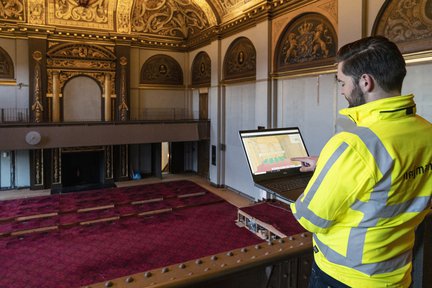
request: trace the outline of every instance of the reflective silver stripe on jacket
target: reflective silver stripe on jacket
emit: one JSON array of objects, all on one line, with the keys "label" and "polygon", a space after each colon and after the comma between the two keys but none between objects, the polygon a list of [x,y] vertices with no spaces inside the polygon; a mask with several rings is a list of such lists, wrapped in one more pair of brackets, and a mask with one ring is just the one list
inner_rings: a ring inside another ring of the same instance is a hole
[{"label": "reflective silver stripe on jacket", "polygon": [[[391,174],[393,166],[393,160],[379,138],[370,129],[359,127],[353,133],[357,135],[363,141],[375,160],[383,177],[374,187],[368,202],[357,201],[350,207],[354,210],[362,212],[364,216],[358,226],[351,228],[350,234],[348,240],[347,252],[346,256],[341,255],[320,241],[315,234],[314,237],[316,244],[326,258],[330,261],[334,263],[355,269],[369,275],[391,272],[404,266],[411,261],[411,250],[407,251],[388,260],[376,263],[362,264],[362,260],[364,249],[366,235],[368,227],[376,226],[379,220],[385,218],[392,218],[406,212],[421,212],[427,208],[431,197],[418,197],[405,202],[393,205],[386,205],[391,187]],[[302,203],[297,200],[296,207],[299,214],[319,227],[326,228],[330,227],[334,221],[325,220],[319,217],[309,210],[308,206],[322,180],[335,162],[346,149],[349,145],[342,143],[328,161]]]},{"label": "reflective silver stripe on jacket", "polygon": [[334,222],[322,218],[316,215],[313,211],[309,209],[310,202],[315,195],[318,188],[321,184],[327,173],[333,165],[343,152],[347,149],[348,145],[346,143],[342,143],[336,150],[329,159],[312,185],[302,202],[298,200],[296,202],[296,208],[297,212],[293,215],[300,215],[312,223],[316,226],[323,228],[327,228],[331,226]]}]

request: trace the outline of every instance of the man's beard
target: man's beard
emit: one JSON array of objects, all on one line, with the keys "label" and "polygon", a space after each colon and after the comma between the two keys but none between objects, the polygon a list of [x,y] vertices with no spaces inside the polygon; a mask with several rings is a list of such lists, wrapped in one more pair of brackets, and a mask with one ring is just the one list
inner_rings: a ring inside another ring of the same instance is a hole
[{"label": "man's beard", "polygon": [[349,104],[349,108],[356,107],[365,104],[365,99],[364,94],[359,85],[357,83],[354,87],[354,88],[351,93],[350,97],[347,97],[347,100]]}]

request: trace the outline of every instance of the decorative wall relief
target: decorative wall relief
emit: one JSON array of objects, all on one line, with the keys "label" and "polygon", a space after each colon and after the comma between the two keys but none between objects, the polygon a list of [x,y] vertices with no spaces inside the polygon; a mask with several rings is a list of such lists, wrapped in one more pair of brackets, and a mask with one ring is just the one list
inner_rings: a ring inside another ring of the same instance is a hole
[{"label": "decorative wall relief", "polygon": [[194,59],[192,65],[192,85],[196,86],[205,85],[210,86],[211,82],[211,60],[209,56],[206,52],[202,51],[197,54]]},{"label": "decorative wall relief", "polygon": [[244,37],[239,37],[233,41],[227,50],[226,54],[224,58],[223,73],[223,80],[244,80],[255,79],[256,75],[256,52],[255,48],[252,43],[248,38]]},{"label": "decorative wall relief", "polygon": [[105,0],[89,0],[85,2],[73,0],[48,0],[48,24],[81,27],[99,29],[105,29],[113,30],[114,26],[114,21],[115,1]]},{"label": "decorative wall relief", "polygon": [[[49,96],[52,92],[52,71],[55,70],[60,71],[59,75],[60,89],[62,89],[65,83],[70,79],[79,75],[85,75],[96,80],[101,87],[104,87],[104,79],[106,73],[110,73],[112,79],[115,79],[116,56],[111,50],[103,46],[78,43],[65,43],[51,46],[47,54],[48,82],[47,93]],[[111,81],[112,91],[115,91],[115,81]]]},{"label": "decorative wall relief", "polygon": [[60,148],[54,148],[56,149],[52,149],[52,184],[60,184],[61,182],[62,176],[61,178],[62,171],[61,167],[62,153],[62,149]]},{"label": "decorative wall relief", "polygon": [[14,66],[11,58],[7,52],[1,47],[0,48],[0,79],[14,79]]},{"label": "decorative wall relief", "polygon": [[404,53],[428,50],[432,49],[432,0],[409,0],[391,1],[387,0],[383,5],[375,21],[372,34],[375,35],[382,35],[397,43],[399,47]]},{"label": "decorative wall relief", "polygon": [[108,49],[102,46],[96,45],[92,45],[80,43],[67,43],[65,44],[61,44],[50,47],[48,54],[51,58],[70,58],[77,59],[96,60],[100,60],[111,61],[116,59],[114,53]]},{"label": "decorative wall relief", "polygon": [[24,0],[15,0],[11,1],[5,0],[0,0],[0,20],[16,21],[19,22],[25,21],[25,8],[24,10],[25,5]]},{"label": "decorative wall relief", "polygon": [[136,0],[132,13],[132,31],[135,32],[149,33],[164,36],[178,37],[186,40],[191,34],[195,34],[209,27],[209,22],[206,16],[199,6],[198,6],[191,0],[158,0],[154,1],[140,0]]},{"label": "decorative wall relief", "polygon": [[42,149],[34,149],[36,150],[32,150],[32,162],[34,169],[32,169],[34,174],[33,180],[34,182],[32,186],[42,186],[44,183],[44,150]]},{"label": "decorative wall relief", "polygon": [[119,151],[120,157],[119,155],[120,169],[120,177],[128,177],[129,175],[129,171],[128,166],[129,160],[128,145],[119,145],[120,153]]},{"label": "decorative wall relief", "polygon": [[183,85],[183,72],[181,67],[177,61],[173,58],[167,55],[159,54],[151,57],[142,65],[141,71],[140,84],[170,85]]},{"label": "decorative wall relief", "polygon": [[113,179],[113,146],[104,146],[104,150],[105,168],[105,179]]},{"label": "decorative wall relief", "polygon": [[34,117],[33,121],[37,123],[38,123],[42,122],[43,118],[43,112],[44,108],[42,104],[42,95],[41,86],[42,82],[41,77],[42,77],[41,72],[41,68],[40,61],[41,61],[43,57],[41,52],[39,51],[35,51],[32,55],[33,58],[36,62],[34,69],[33,75],[34,79],[34,88],[33,103],[31,107]]},{"label": "decorative wall relief", "polygon": [[120,74],[120,100],[121,102],[118,108],[120,113],[120,120],[123,121],[127,121],[128,119],[128,111],[129,109],[127,105],[127,101],[126,92],[127,94],[126,87],[126,66],[128,63],[126,57],[121,57],[120,60],[121,69]]},{"label": "decorative wall relief", "polygon": [[337,50],[337,37],[335,29],[325,17],[317,13],[309,13],[301,15],[290,22],[286,27],[280,37],[276,46],[275,55],[275,72],[278,73],[293,70],[307,68],[311,68],[324,65],[334,64]]}]

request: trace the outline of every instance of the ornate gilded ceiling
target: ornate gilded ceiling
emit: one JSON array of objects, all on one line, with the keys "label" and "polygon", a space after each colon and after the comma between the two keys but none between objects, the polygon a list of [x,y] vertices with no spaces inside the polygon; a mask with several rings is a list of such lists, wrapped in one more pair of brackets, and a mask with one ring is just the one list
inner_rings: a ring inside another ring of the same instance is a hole
[{"label": "ornate gilded ceiling", "polygon": [[317,0],[280,0],[276,1],[256,0],[112,0],[0,0],[0,33],[18,35],[45,34],[49,36],[126,40],[146,45],[159,44],[183,48],[196,45],[224,31],[230,31],[234,22],[236,27],[255,21],[261,17],[268,17],[274,9],[282,7],[286,8],[303,5]]}]

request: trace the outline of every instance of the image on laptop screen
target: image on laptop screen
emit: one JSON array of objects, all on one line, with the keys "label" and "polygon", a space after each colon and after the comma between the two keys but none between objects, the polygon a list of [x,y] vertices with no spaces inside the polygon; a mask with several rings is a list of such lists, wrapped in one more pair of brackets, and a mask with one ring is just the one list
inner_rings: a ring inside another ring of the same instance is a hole
[{"label": "image on laptop screen", "polygon": [[290,158],[295,157],[307,157],[308,153],[302,139],[300,132],[298,128],[287,128],[285,129],[274,129],[247,131],[240,131],[241,140],[244,146],[249,165],[253,175],[258,175],[293,168],[297,168],[301,166],[300,161],[291,161]]}]

